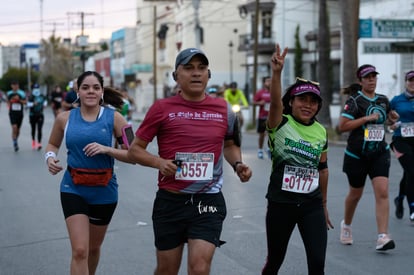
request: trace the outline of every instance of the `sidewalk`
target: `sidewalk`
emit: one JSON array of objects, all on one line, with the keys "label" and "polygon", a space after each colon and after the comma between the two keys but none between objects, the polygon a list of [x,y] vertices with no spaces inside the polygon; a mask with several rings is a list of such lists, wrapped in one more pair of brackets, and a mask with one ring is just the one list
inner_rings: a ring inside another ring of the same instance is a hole
[{"label": "sidewalk", "polygon": [[146,114],[147,113],[141,112],[135,111],[137,112],[133,112],[132,117],[133,121],[138,122],[142,122],[142,121],[144,118]]}]

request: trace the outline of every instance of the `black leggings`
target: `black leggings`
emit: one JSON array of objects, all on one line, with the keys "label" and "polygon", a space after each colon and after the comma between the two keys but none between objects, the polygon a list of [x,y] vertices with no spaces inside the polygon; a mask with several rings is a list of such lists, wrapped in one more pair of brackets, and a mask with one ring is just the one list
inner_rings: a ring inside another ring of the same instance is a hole
[{"label": "black leggings", "polygon": [[324,274],[324,270],[327,242],[327,226],[323,207],[321,199],[316,201],[299,205],[297,204],[289,204],[277,203],[269,201],[268,204],[266,218],[266,229],[268,253],[266,262],[261,275],[273,275],[277,274],[282,264],[285,257],[290,237],[296,225],[297,225],[304,244],[307,258],[308,272],[309,275],[319,275]]},{"label": "black leggings", "polygon": [[403,172],[403,176],[400,181],[399,186],[399,191],[398,196],[402,198],[404,198],[406,195],[406,177],[405,172]]},{"label": "black leggings", "polygon": [[36,128],[37,130],[37,141],[40,142],[41,142],[42,138],[42,129],[44,121],[44,116],[43,114],[41,115],[36,115],[30,116],[31,133],[32,139],[33,140],[35,140],[36,136]]}]

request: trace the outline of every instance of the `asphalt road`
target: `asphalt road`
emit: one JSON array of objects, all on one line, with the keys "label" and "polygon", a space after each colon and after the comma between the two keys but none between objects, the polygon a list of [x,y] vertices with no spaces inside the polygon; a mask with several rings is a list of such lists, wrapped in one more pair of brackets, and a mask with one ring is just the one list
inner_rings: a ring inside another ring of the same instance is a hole
[{"label": "asphalt road", "polygon": [[[16,153],[12,149],[11,134],[5,103],[0,109],[0,275],[57,274],[69,274],[70,247],[59,199],[59,184],[62,174],[55,176],[48,174],[43,157],[43,152],[32,151],[31,146],[30,128],[26,112],[19,141],[20,151]],[[395,208],[392,202],[390,208],[390,231],[396,243],[396,249],[386,253],[375,252],[376,236],[376,225],[374,209],[374,197],[371,184],[368,180],[364,195],[357,209],[353,224],[354,244],[350,246],[345,246],[339,243],[339,224],[342,219],[344,200],[348,187],[346,179],[342,171],[343,144],[331,144],[329,154],[330,175],[328,197],[328,209],[335,228],[328,232],[328,246],[326,264],[326,274],[344,275],[393,274],[412,274],[414,245],[414,226],[410,225],[407,214],[401,221],[394,217]],[[252,167],[254,175],[249,183],[240,183],[228,164],[225,168],[225,183],[223,189],[228,209],[228,215],[225,222],[222,237],[227,243],[215,252],[211,274],[226,275],[242,275],[259,274],[266,256],[265,221],[266,202],[265,195],[270,169],[269,159],[260,160],[256,158],[257,137],[255,133],[244,133],[243,146],[244,161]],[[119,203],[105,239],[97,274],[153,274],[155,263],[151,218],[152,204],[156,189],[156,173],[154,169],[117,162],[116,171],[119,181]],[[292,236],[284,263],[279,274],[307,274],[306,261],[303,245],[296,229]],[[402,171],[397,161],[393,156],[390,178],[390,194],[391,202],[397,192]],[[54,119],[50,109],[47,109],[43,143],[45,146]],[[184,256],[180,274],[186,274],[186,261]],[[64,163],[64,148],[60,148],[60,159]],[[156,144],[150,144],[150,150],[156,152]],[[134,124],[134,130],[139,125]]]}]

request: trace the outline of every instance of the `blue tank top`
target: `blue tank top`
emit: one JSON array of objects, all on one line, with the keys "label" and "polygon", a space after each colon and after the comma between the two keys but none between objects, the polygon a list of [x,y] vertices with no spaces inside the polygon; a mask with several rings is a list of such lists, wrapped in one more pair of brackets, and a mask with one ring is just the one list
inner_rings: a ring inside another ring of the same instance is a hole
[{"label": "blue tank top", "polygon": [[[74,168],[88,168],[92,169],[113,168],[114,164],[114,158],[106,154],[100,154],[92,157],[88,157],[84,154],[83,149],[87,144],[94,142],[107,146],[113,146],[114,110],[106,107],[101,107],[101,111],[97,120],[90,122],[83,119],[81,115],[80,108],[71,109],[66,127],[65,136],[67,152],[67,165]],[[105,204],[117,202],[118,196],[117,190],[118,186],[115,173],[107,186],[100,186],[94,187],[79,185],[74,185],[71,177],[67,169],[61,182],[61,192],[77,194],[83,198],[90,204]]]},{"label": "blue tank top", "polygon": [[[414,98],[408,98],[405,93],[396,96],[392,99],[390,103],[391,109],[396,111],[399,115],[399,121],[403,123],[407,123],[414,122]],[[398,127],[398,128],[394,130],[393,137],[400,137],[402,136],[400,127]]]}]

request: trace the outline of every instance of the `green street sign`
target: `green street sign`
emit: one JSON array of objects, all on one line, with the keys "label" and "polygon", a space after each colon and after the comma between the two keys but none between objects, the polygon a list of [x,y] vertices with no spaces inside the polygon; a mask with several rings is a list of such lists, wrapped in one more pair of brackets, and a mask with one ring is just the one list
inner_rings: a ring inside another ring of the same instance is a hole
[{"label": "green street sign", "polygon": [[378,19],[359,19],[359,37],[362,38],[414,38],[414,20],[400,20]]},{"label": "green street sign", "polygon": [[131,69],[135,72],[151,72],[153,71],[153,67],[152,64],[142,63],[140,64],[132,64]]}]

